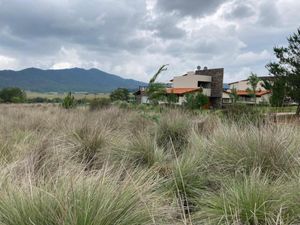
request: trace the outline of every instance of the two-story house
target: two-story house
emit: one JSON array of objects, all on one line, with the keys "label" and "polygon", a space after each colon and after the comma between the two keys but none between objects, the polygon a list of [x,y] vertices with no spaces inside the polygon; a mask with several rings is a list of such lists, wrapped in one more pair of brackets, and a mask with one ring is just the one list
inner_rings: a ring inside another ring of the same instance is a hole
[{"label": "two-story house", "polygon": [[[171,87],[166,87],[166,94],[176,94],[179,100],[177,104],[182,104],[185,100],[185,95],[190,93],[201,92],[209,97],[210,101],[210,105],[214,107],[221,107],[222,102],[223,84],[224,68],[212,69],[208,69],[206,66],[202,71],[198,65],[197,70],[188,72],[184,74],[179,76],[175,76],[171,81]],[[136,94],[138,102],[143,103],[147,103],[147,97],[144,90],[148,87],[140,87],[139,91]]]}]

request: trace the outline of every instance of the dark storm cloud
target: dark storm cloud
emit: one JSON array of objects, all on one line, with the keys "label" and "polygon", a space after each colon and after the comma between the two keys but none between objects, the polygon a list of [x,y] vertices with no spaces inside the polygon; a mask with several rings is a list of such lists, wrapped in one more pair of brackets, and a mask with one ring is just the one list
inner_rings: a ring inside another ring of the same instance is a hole
[{"label": "dark storm cloud", "polygon": [[[41,45],[52,48],[57,44],[71,43],[84,45],[88,47],[103,49],[116,48],[139,47],[139,45],[132,45],[127,41],[128,37],[132,37],[140,25],[139,22],[145,15],[145,2],[138,0],[133,3],[122,3],[122,1],[101,1],[97,0],[83,1],[76,0],[72,1],[47,1],[43,0],[37,1],[30,0],[26,1],[18,0],[13,1],[2,1],[0,9],[0,33],[7,34],[3,38],[7,46],[18,47],[22,45],[25,49],[27,45],[31,48],[33,43],[38,47]],[[32,48],[32,51],[40,51],[36,48]]]},{"label": "dark storm cloud", "polygon": [[241,19],[249,17],[255,14],[255,10],[254,9],[251,5],[242,3],[241,4],[237,4],[232,6],[232,8],[230,12],[225,12],[225,18],[230,19]]},{"label": "dark storm cloud", "polygon": [[227,1],[225,0],[175,0],[157,0],[157,6],[163,10],[168,11],[174,11],[179,12],[182,16],[186,16],[201,17],[201,16],[209,14],[217,10],[217,8],[223,3]]}]

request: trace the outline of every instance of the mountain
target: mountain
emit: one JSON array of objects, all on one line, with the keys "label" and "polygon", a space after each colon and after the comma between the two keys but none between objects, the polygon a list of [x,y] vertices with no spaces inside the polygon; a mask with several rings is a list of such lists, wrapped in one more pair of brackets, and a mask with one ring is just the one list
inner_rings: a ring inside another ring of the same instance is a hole
[{"label": "mountain", "polygon": [[134,90],[141,86],[145,85],[145,83],[131,79],[125,79],[119,76],[107,73],[97,69],[91,69],[87,70],[78,68],[55,70],[43,70],[35,68],[29,68],[20,71],[6,70],[0,71],[0,88],[9,87],[18,87],[26,90],[40,92],[66,92],[70,91],[75,92],[110,92],[115,89],[120,87]]}]

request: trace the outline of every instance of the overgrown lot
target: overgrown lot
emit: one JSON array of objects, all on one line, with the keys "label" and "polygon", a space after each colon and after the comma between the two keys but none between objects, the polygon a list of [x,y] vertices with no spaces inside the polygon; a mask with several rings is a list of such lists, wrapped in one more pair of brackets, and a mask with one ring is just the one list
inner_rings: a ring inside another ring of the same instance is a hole
[{"label": "overgrown lot", "polygon": [[37,105],[0,105],[0,224],[12,225],[91,225],[197,224],[245,225],[272,224],[291,225],[300,223],[300,128],[292,125],[276,124],[265,121],[253,123],[245,118],[245,121],[232,122],[213,114],[197,114],[177,109],[165,109],[160,112],[128,109],[113,107],[92,111],[83,108],[67,110],[55,106]]}]

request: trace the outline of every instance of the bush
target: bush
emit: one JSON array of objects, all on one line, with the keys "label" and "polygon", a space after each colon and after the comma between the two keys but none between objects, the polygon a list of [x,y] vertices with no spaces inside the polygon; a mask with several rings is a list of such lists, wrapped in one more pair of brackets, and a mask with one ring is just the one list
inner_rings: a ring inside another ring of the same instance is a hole
[{"label": "bush", "polygon": [[109,98],[95,98],[90,102],[89,107],[89,109],[93,111],[94,110],[98,110],[104,108],[106,108],[110,106],[111,102]]},{"label": "bush", "polygon": [[26,100],[26,93],[19,88],[5,88],[0,91],[0,98],[2,102],[7,103],[24,103]]},{"label": "bush", "polygon": [[189,94],[185,95],[185,98],[186,102],[184,104],[185,107],[189,109],[201,109],[201,108],[209,103],[209,98],[205,95],[201,93],[192,94]]},{"label": "bush", "polygon": [[74,97],[71,93],[70,91],[67,96],[63,99],[62,106],[63,108],[67,109],[74,108],[76,106],[76,102]]},{"label": "bush", "polygon": [[223,111],[224,118],[231,122],[244,123],[260,123],[263,121],[264,117],[264,116],[261,112],[258,107],[251,106],[244,104],[234,104],[227,106]]},{"label": "bush", "polygon": [[126,101],[126,103],[129,99],[129,93],[128,89],[124,88],[119,88],[115,90],[110,94],[110,97],[111,101]]}]

